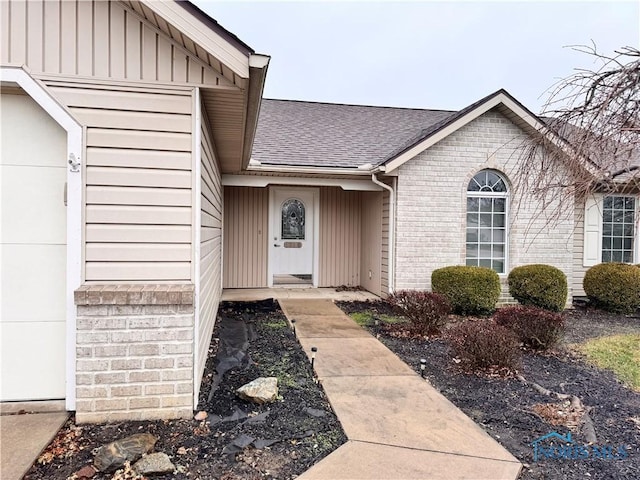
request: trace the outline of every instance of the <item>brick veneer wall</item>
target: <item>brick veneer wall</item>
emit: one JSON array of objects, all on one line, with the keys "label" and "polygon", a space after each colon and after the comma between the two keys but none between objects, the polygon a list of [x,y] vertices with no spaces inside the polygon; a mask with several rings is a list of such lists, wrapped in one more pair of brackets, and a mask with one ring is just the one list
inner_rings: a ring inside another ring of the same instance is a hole
[{"label": "brick veneer wall", "polygon": [[86,285],[75,291],[75,302],[77,306],[76,363],[76,422],[83,423],[129,420],[187,418],[193,414],[194,296],[194,285]]},{"label": "brick veneer wall", "polygon": [[[498,111],[492,110],[479,117],[401,166],[398,173],[396,240],[396,289],[431,289],[431,272],[440,267],[464,264],[466,251],[466,191],[468,183],[475,173],[483,169],[494,169],[503,173],[509,181],[515,183],[521,147],[528,137],[526,133]],[[526,192],[518,192],[513,189],[510,193],[508,271],[517,266],[534,263],[546,263],[558,267],[566,274],[571,287],[573,244],[573,224],[569,222],[550,226],[544,215],[540,215],[541,207],[539,201]],[[508,303],[512,299],[504,292],[500,303]],[[571,212],[575,206],[566,204],[567,211]],[[503,290],[506,285],[506,278],[502,276]]]}]

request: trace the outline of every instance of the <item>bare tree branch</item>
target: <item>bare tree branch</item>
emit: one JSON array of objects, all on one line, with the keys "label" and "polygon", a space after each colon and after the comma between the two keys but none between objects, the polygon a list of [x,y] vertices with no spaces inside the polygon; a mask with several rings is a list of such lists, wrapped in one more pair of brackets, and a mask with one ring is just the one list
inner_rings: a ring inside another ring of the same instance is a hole
[{"label": "bare tree branch", "polygon": [[[574,74],[560,81],[550,89],[549,97],[541,116],[546,125],[531,141],[521,147],[518,171],[518,188],[533,192],[552,212],[547,212],[546,217],[555,221],[563,221],[570,210],[562,207],[569,202],[583,203],[587,196],[596,191],[609,192],[621,192],[638,191],[640,183],[640,50],[630,47],[623,47],[610,56],[599,53],[594,46],[574,46],[573,48],[592,57],[600,67],[596,69],[576,69]],[[566,141],[567,148],[561,148],[552,140],[555,134]]]}]

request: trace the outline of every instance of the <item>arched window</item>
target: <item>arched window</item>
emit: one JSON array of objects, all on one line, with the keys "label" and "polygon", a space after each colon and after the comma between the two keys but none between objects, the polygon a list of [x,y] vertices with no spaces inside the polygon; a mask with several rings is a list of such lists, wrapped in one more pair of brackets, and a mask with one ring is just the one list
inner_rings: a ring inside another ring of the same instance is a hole
[{"label": "arched window", "polygon": [[466,257],[466,265],[486,267],[493,269],[498,273],[505,273],[507,257],[507,225],[508,187],[504,178],[497,172],[490,170],[482,170],[475,175],[468,184],[467,193]]},{"label": "arched window", "polygon": [[303,203],[297,199],[288,199],[282,204],[281,213],[281,217],[282,221],[281,226],[281,238],[291,240],[305,240],[305,208]]}]

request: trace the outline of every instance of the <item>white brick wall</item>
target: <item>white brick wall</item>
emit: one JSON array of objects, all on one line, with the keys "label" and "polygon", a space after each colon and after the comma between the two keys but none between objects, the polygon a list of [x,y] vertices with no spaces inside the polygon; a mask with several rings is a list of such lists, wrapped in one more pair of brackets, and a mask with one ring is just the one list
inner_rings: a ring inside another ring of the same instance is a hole
[{"label": "white brick wall", "polygon": [[166,296],[164,287],[148,298],[138,298],[134,295],[124,299],[114,296],[112,290],[106,289],[97,294],[89,287],[76,293],[77,312],[76,357],[76,419],[79,423],[172,418],[188,418],[193,414],[194,376],[194,330],[193,287],[178,287],[179,295]]},{"label": "white brick wall", "polygon": [[[466,191],[469,180],[480,170],[490,168],[502,172],[510,182],[517,184],[515,176],[519,159],[519,148],[528,135],[500,113],[492,109],[400,167],[398,174],[396,242],[396,289],[430,289],[430,277],[434,269],[451,265],[465,265]],[[561,269],[567,276],[571,285],[572,270],[573,224],[563,224],[549,228],[548,222],[538,214],[542,210],[536,198],[510,189],[509,248],[508,270],[520,265],[536,263],[551,264]],[[573,209],[573,205],[567,205],[566,209]]]}]

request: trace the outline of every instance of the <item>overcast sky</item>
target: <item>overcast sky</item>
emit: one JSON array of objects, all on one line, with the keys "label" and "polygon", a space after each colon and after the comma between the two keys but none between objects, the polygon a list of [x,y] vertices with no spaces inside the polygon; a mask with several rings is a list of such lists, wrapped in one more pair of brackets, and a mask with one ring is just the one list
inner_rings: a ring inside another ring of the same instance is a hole
[{"label": "overcast sky", "polygon": [[399,2],[393,1],[253,2],[243,1],[225,2],[198,0],[196,4],[258,52],[272,56],[267,78],[264,97],[344,103],[457,110],[500,88],[504,88],[537,114],[546,100],[546,92],[557,80],[570,74],[575,67],[595,67],[594,60],[565,46],[595,43],[600,51],[609,53],[622,46],[640,46],[640,1],[572,2],[494,1]]}]

